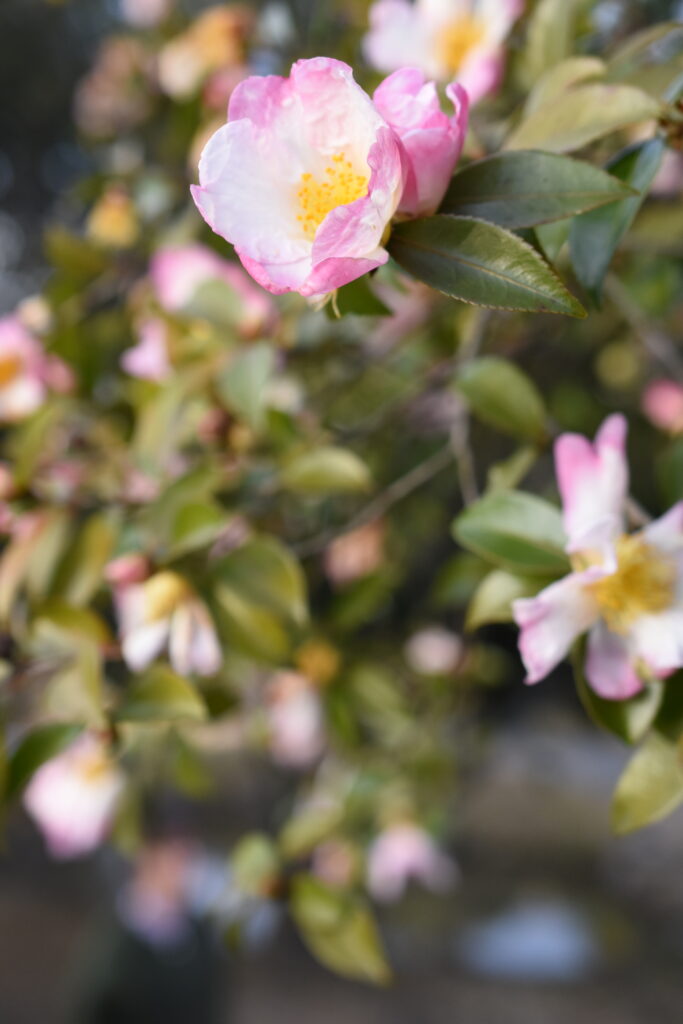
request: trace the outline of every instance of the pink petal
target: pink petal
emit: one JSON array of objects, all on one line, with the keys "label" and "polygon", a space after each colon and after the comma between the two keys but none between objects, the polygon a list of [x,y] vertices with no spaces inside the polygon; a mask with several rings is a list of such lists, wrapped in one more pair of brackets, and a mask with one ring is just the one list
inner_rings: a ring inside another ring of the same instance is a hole
[{"label": "pink petal", "polygon": [[521,630],[518,643],[521,656],[527,672],[526,682],[530,684],[540,681],[566,657],[575,639],[590,628],[599,616],[597,604],[587,588],[587,584],[594,581],[594,572],[589,570],[583,573],[573,573],[543,590],[535,598],[519,599],[513,603],[513,613],[515,621]]},{"label": "pink petal", "polygon": [[628,644],[625,638],[610,631],[604,623],[600,622],[594,626],[589,635],[585,667],[586,677],[592,689],[603,698],[614,700],[625,700],[637,693],[643,688],[643,683],[634,668]]},{"label": "pink petal", "polygon": [[629,636],[632,647],[636,656],[642,658],[655,675],[664,677],[683,666],[683,604],[661,613],[642,616],[632,627]]}]

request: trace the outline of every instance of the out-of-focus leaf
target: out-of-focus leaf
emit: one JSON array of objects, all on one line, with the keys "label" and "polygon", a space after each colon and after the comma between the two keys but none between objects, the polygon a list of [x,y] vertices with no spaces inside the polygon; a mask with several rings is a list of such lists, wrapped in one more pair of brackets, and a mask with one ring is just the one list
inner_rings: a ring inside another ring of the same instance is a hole
[{"label": "out-of-focus leaf", "polygon": [[305,575],[299,563],[289,549],[273,537],[255,537],[220,561],[213,570],[217,578],[254,602],[282,615],[297,624],[304,624],[308,617],[307,592]]},{"label": "out-of-focus leaf", "polygon": [[51,588],[57,567],[65,552],[72,535],[71,517],[66,510],[59,508],[45,510],[42,526],[35,538],[27,565],[25,580],[27,591],[32,600],[36,601],[45,597]]},{"label": "out-of-focus leaf", "polygon": [[538,148],[557,153],[572,152],[602,137],[633,124],[657,118],[662,112],[661,104],[646,93],[632,86],[608,84],[590,84],[576,87],[563,95],[561,103],[553,101],[536,109],[518,125],[506,142],[506,150]]},{"label": "out-of-focus leaf", "polygon": [[[336,308],[340,315],[383,316],[390,315],[390,311],[370,287],[369,279],[367,275],[355,280],[339,289],[336,294]],[[328,304],[326,308],[330,316],[335,316],[332,304]]]},{"label": "out-of-focus leaf", "polygon": [[281,482],[286,489],[299,494],[322,495],[337,493],[354,493],[368,490],[371,484],[370,472],[364,462],[352,451],[336,447],[328,446],[315,449],[295,457],[284,465],[281,472]]},{"label": "out-of-focus leaf", "polygon": [[526,83],[533,83],[548,69],[552,69],[572,52],[574,29],[577,10],[575,0],[539,0],[534,9],[529,20],[527,32],[527,40],[522,62],[522,70]]},{"label": "out-of-focus leaf", "polygon": [[109,639],[109,632],[100,618],[88,609],[72,607],[56,599],[42,606],[33,625],[32,644],[37,657],[55,665],[55,670],[42,695],[41,704],[46,714],[98,727],[103,726],[105,721],[102,661],[102,647]]},{"label": "out-of-focus leaf", "polygon": [[215,589],[215,597],[229,643],[241,652],[262,661],[280,663],[287,658],[290,650],[290,639],[279,617],[270,610],[254,602],[234,588],[221,583]]},{"label": "out-of-focus leaf", "polygon": [[345,977],[385,984],[390,981],[391,975],[382,947],[376,925],[368,907],[359,899],[345,893],[332,889],[310,875],[300,874],[292,882],[291,913],[303,938],[313,955],[326,966]]},{"label": "out-of-focus leaf", "polygon": [[632,83],[658,97],[674,102],[678,97],[670,91],[683,71],[683,27],[680,22],[661,22],[631,36],[612,54],[607,67],[607,80]]},{"label": "out-of-focus leaf", "polygon": [[395,570],[390,566],[352,582],[336,595],[330,610],[330,618],[335,628],[345,632],[355,630],[373,620],[381,613],[382,609],[389,607],[396,582]]},{"label": "out-of-focus leaf", "polygon": [[522,482],[536,462],[539,456],[538,448],[530,445],[526,445],[519,448],[507,458],[490,466],[487,476],[487,492],[502,491],[508,491],[517,488]]},{"label": "out-of-focus leaf", "polygon": [[546,432],[546,412],[543,400],[536,386],[526,374],[511,362],[499,357],[490,356],[472,360],[458,372],[455,382],[456,387],[465,397],[474,414],[480,419],[497,430],[531,442],[540,443],[544,440]]},{"label": "out-of-focus leaf", "polygon": [[75,541],[69,548],[66,557],[60,566],[55,585],[55,590],[64,601],[75,606],[81,606],[89,602],[102,583],[104,567],[111,557],[118,532],[118,527],[111,518],[105,515],[93,515],[78,530]]},{"label": "out-of-focus leaf", "polygon": [[192,502],[179,508],[173,523],[171,538],[170,556],[175,557],[206,546],[213,542],[225,526],[228,520],[228,516],[224,510],[214,503],[207,501],[201,502]]},{"label": "out-of-focus leaf", "polygon": [[61,226],[52,226],[46,232],[44,241],[46,254],[51,263],[70,277],[85,283],[102,273],[108,265],[108,258],[102,251],[82,237],[72,234]]},{"label": "out-of-focus leaf", "polygon": [[595,57],[576,56],[567,58],[556,65],[548,68],[538,81],[528,96],[524,109],[524,115],[528,116],[539,108],[553,101],[561,102],[564,93],[569,89],[589,80],[600,79],[605,75],[606,67],[603,61]]},{"label": "out-of-focus leaf", "polygon": [[466,548],[517,574],[547,576],[568,571],[569,564],[563,549],[566,541],[559,509],[534,495],[516,491],[489,494],[471,505],[456,519],[453,528],[456,539]]},{"label": "out-of-focus leaf", "polygon": [[272,347],[267,342],[261,342],[251,346],[236,357],[218,379],[217,384],[219,392],[230,409],[241,418],[255,431],[261,431],[265,420],[265,403],[266,387],[274,369],[275,355]]},{"label": "out-of-focus leaf", "polygon": [[606,700],[595,693],[586,680],[583,665],[585,654],[585,643],[579,643],[572,659],[578,694],[587,714],[598,726],[615,735],[620,739],[630,744],[635,744],[643,738],[655,720],[661,705],[664,691],[663,685],[657,682],[646,685],[640,693],[627,700]]},{"label": "out-of-focus leaf", "polygon": [[280,875],[281,867],[277,848],[271,838],[263,833],[252,833],[243,837],[236,846],[231,857],[231,865],[236,886],[243,894],[263,898],[272,894],[273,887]]},{"label": "out-of-focus leaf", "polygon": [[472,218],[438,215],[432,217],[401,223],[394,228],[388,247],[391,255],[410,274],[434,288],[462,301],[488,307],[583,316],[583,309],[537,252],[517,236],[493,224]]},{"label": "out-of-focus leaf", "polygon": [[546,581],[537,577],[526,577],[518,576],[503,570],[494,570],[483,579],[474,594],[468,608],[465,626],[467,630],[474,630],[484,625],[512,621],[512,602],[518,599],[535,596],[546,585]]},{"label": "out-of-focus leaf", "polygon": [[343,817],[343,808],[336,804],[322,804],[314,804],[298,813],[287,821],[279,836],[279,845],[285,858],[296,859],[308,855],[314,848],[335,832]]},{"label": "out-of-focus leaf", "polygon": [[537,226],[534,233],[542,251],[550,263],[556,263],[564,245],[568,242],[572,219],[567,219]]},{"label": "out-of-focus leaf", "polygon": [[185,720],[200,721],[206,717],[206,709],[203,701],[195,687],[185,679],[179,676],[166,666],[156,664],[132,683],[117,713],[117,719],[121,721],[172,722]]},{"label": "out-of-focus leaf", "polygon": [[530,150],[521,150],[495,155],[470,164],[453,177],[439,212],[480,218],[507,228],[523,228],[567,218],[632,194],[630,188],[621,181],[583,161],[556,154]]},{"label": "out-of-focus leaf", "polygon": [[36,728],[23,739],[8,761],[5,792],[6,799],[11,799],[19,794],[39,767],[47,761],[55,757],[68,747],[82,731],[82,725],[67,723],[54,723]]},{"label": "out-of-focus leaf", "polygon": [[612,824],[617,833],[624,834],[658,821],[670,813],[683,802],[683,774],[678,745],[654,730],[629,762],[617,785],[612,806]]},{"label": "out-of-focus leaf", "polygon": [[599,301],[603,282],[613,256],[620,242],[632,223],[645,198],[661,162],[665,146],[660,138],[636,145],[610,164],[611,173],[626,182],[637,191],[636,195],[604,208],[584,214],[573,222],[570,232],[570,246],[572,261],[577,278],[595,301]]}]

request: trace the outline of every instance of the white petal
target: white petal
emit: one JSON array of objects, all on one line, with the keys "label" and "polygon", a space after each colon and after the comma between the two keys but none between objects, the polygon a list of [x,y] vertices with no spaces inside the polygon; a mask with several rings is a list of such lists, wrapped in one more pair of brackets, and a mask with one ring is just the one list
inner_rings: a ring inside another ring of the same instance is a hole
[{"label": "white petal", "polygon": [[535,598],[519,599],[513,603],[513,612],[516,623],[520,627],[519,648],[527,673],[526,683],[535,683],[545,677],[567,654],[574,640],[592,626],[598,618],[598,606],[587,587],[593,576],[589,573],[573,573],[542,591]]}]

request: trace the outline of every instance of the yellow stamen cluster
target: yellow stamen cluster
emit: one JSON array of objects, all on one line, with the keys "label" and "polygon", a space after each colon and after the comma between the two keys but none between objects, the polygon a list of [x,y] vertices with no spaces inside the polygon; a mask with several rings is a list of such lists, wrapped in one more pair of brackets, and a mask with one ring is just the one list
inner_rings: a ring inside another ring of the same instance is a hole
[{"label": "yellow stamen cluster", "polygon": [[323,180],[317,180],[312,173],[301,174],[301,185],[297,192],[297,198],[302,212],[297,217],[307,235],[313,239],[318,228],[327,215],[338,206],[350,204],[366,193],[369,179],[367,175],[356,173],[352,163],[341,152],[332,156],[330,165],[325,168]]},{"label": "yellow stamen cluster", "polygon": [[603,619],[611,631],[624,634],[643,615],[661,612],[670,607],[673,601],[676,577],[675,566],[637,535],[624,535],[616,542],[617,568],[615,573],[589,586],[597,601]]},{"label": "yellow stamen cluster", "polygon": [[84,759],[79,767],[81,778],[88,782],[94,782],[99,781],[106,776],[112,767],[109,757],[102,751],[93,751]]},{"label": "yellow stamen cluster", "polygon": [[476,47],[483,39],[485,32],[485,26],[481,20],[469,14],[465,14],[446,25],[440,34],[437,42],[438,54],[442,64],[452,73],[458,72],[462,65],[472,49]]},{"label": "yellow stamen cluster", "polygon": [[5,387],[12,383],[19,376],[23,364],[21,359],[15,355],[8,354],[4,356],[0,357],[0,387]]},{"label": "yellow stamen cluster", "polygon": [[147,622],[159,621],[171,615],[190,594],[189,586],[183,578],[171,571],[162,571],[151,577],[144,585],[144,617]]}]

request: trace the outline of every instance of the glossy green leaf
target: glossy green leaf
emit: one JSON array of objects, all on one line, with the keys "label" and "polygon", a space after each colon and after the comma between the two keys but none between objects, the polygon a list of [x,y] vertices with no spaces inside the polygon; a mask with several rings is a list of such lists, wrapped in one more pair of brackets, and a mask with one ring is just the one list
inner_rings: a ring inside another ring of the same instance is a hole
[{"label": "glossy green leaf", "polygon": [[271,345],[264,341],[251,346],[235,358],[224,373],[219,378],[217,383],[220,394],[230,409],[247,423],[255,431],[261,430],[265,421],[266,395],[266,388],[274,369],[275,354]]},{"label": "glossy green leaf", "polygon": [[192,684],[164,665],[155,665],[132,683],[117,714],[118,720],[137,722],[172,722],[185,720],[200,721],[206,717],[205,705],[197,690]]},{"label": "glossy green leaf", "polygon": [[632,223],[646,196],[653,179],[660,165],[665,146],[661,139],[653,139],[630,149],[610,164],[610,173],[629,184],[637,194],[612,205],[583,215],[575,220],[570,230],[570,251],[577,278],[595,301],[599,301],[603,282],[616,249]]},{"label": "glossy green leaf", "polygon": [[561,61],[557,64],[548,68],[531,90],[524,107],[524,117],[528,116],[537,109],[553,101],[561,102],[564,93],[569,89],[587,81],[603,78],[606,71],[606,66],[603,61],[595,57],[579,56],[573,56]]},{"label": "glossy green leaf", "polygon": [[238,590],[221,583],[215,589],[215,595],[223,626],[230,645],[246,655],[265,662],[281,662],[288,657],[291,645],[289,636],[278,615],[250,599]]},{"label": "glossy green leaf", "polygon": [[620,834],[628,833],[657,821],[668,815],[683,802],[683,775],[678,744],[655,731],[651,733],[629,762],[618,783],[614,796],[612,810],[612,821],[615,831]]},{"label": "glossy green leaf", "polygon": [[[366,275],[353,281],[337,290],[335,303],[336,311],[342,316],[349,314],[367,316],[385,316],[392,313],[370,287],[370,277]],[[332,318],[336,315],[332,302],[327,304],[326,309]]]},{"label": "glossy green leaf", "polygon": [[561,155],[531,150],[520,150],[515,152],[501,153],[470,164],[454,175],[439,212],[482,218],[507,228],[529,227],[573,216],[632,194],[628,186],[604,171],[585,162]]},{"label": "glossy green leaf", "polygon": [[546,434],[546,412],[543,400],[536,386],[526,374],[511,362],[500,357],[491,356],[472,360],[459,371],[455,383],[457,388],[465,397],[474,414],[485,423],[502,432],[526,440],[538,443],[542,442]]},{"label": "glossy green leaf", "polygon": [[213,572],[214,576],[256,604],[260,604],[298,624],[306,623],[308,616],[307,591],[306,579],[300,564],[287,547],[273,537],[254,537],[215,565]]},{"label": "glossy green leaf", "polygon": [[455,298],[472,304],[496,308],[559,313],[575,316],[584,316],[583,309],[537,252],[517,236],[493,224],[472,218],[438,215],[433,217],[398,224],[393,232],[388,247],[395,260],[414,277]]},{"label": "glossy green leaf", "polygon": [[222,508],[209,500],[201,502],[192,502],[179,508],[174,520],[171,535],[171,545],[170,556],[174,557],[205,547],[214,541],[228,521],[228,516]]},{"label": "glossy green leaf", "polygon": [[491,493],[473,503],[456,519],[453,528],[456,539],[466,548],[517,574],[545,576],[567,572],[570,567],[564,551],[565,539],[560,512],[555,506],[533,495],[517,491]]},{"label": "glossy green leaf", "polygon": [[484,625],[512,621],[512,602],[520,598],[533,597],[546,585],[546,581],[537,577],[522,577],[503,570],[494,570],[487,575],[478,586],[468,607],[465,626],[467,630],[474,630]]},{"label": "glossy green leaf", "polygon": [[661,104],[646,93],[632,86],[609,84],[587,84],[567,91],[560,102],[552,101],[536,109],[518,125],[506,142],[506,150],[539,148],[557,153],[572,152],[595,140],[636,123],[658,117],[662,110]]},{"label": "glossy green leaf", "polygon": [[55,599],[42,606],[33,626],[31,644],[35,655],[48,666],[52,667],[49,679],[41,696],[41,706],[45,714],[81,722],[93,727],[102,727],[105,723],[103,664],[102,647],[110,638],[109,632],[100,618],[89,609],[73,607]]},{"label": "glossy green leaf", "polygon": [[523,56],[522,68],[525,80],[529,83],[535,82],[546,70],[555,66],[571,53],[577,7],[575,0],[540,0],[533,9],[528,23],[526,44]]},{"label": "glossy green leaf", "polygon": [[368,907],[358,898],[327,886],[312,876],[302,874],[295,877],[292,884],[291,913],[306,944],[314,956],[327,967],[345,977],[387,985],[391,976],[376,925]]},{"label": "glossy green leaf", "polygon": [[310,495],[323,495],[337,493],[351,493],[367,491],[371,484],[370,472],[364,462],[352,451],[336,447],[327,446],[312,450],[296,457],[285,464],[281,471],[281,483],[286,489],[299,494]]},{"label": "glossy green leaf", "polygon": [[93,515],[78,530],[75,541],[70,547],[66,558],[60,567],[55,586],[55,590],[64,601],[75,606],[81,606],[89,602],[101,585],[105,566],[112,555],[118,532],[117,526],[111,518],[105,515]]},{"label": "glossy green leaf", "polygon": [[57,756],[73,742],[83,729],[80,725],[68,723],[53,723],[35,729],[24,738],[9,759],[7,767],[5,795],[9,800],[19,794],[39,767],[47,761]]}]

